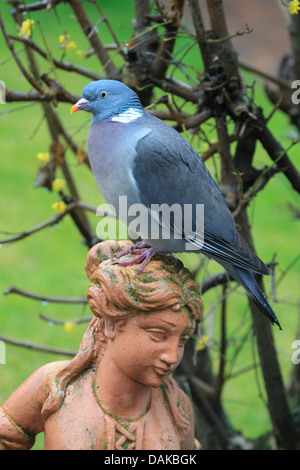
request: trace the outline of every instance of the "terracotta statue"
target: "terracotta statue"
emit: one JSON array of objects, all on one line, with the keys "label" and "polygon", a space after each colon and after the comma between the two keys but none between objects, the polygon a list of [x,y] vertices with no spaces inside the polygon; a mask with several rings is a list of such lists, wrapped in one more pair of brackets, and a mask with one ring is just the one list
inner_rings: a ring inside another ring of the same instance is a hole
[{"label": "terracotta statue", "polygon": [[201,320],[203,308],[198,287],[180,261],[171,256],[154,258],[141,274],[137,274],[138,265],[120,267],[113,255],[129,246],[131,242],[106,241],[94,246],[87,255],[86,270],[91,282],[87,294],[89,305],[94,316],[86,331],[77,354],[72,360],[46,364],[29,377],[0,408],[0,449],[29,449],[33,446],[37,433],[45,432],[45,450],[93,449],[100,450],[138,450],[145,449],[152,450],[199,449],[199,444],[194,438],[194,421],[192,407],[189,399],[170,376],[181,360],[186,342],[192,334],[196,323]]}]

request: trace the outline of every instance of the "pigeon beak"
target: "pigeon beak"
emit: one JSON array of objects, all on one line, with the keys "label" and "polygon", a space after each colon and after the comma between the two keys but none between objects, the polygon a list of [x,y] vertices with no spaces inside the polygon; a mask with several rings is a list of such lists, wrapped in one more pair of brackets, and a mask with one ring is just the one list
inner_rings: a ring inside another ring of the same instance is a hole
[{"label": "pigeon beak", "polygon": [[72,113],[74,113],[81,109],[83,109],[88,103],[89,105],[89,101],[83,98],[81,98],[77,103],[73,105],[70,111]]}]

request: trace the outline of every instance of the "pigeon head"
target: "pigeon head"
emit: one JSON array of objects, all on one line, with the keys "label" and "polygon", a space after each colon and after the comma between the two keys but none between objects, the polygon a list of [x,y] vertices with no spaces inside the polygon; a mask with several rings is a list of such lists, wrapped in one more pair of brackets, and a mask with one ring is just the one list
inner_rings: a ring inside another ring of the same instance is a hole
[{"label": "pigeon head", "polygon": [[83,90],[82,97],[71,109],[71,113],[81,110],[87,111],[92,113],[94,122],[96,120],[102,121],[113,120],[118,116],[122,116],[130,110],[134,110],[141,113],[143,112],[143,108],[139,99],[135,92],[121,82],[113,80],[100,80],[89,83]]}]

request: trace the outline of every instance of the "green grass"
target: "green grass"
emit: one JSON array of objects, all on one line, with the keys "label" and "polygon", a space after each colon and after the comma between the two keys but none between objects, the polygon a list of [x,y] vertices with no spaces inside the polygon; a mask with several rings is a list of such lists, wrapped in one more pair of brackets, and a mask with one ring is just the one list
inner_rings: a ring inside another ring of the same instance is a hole
[{"label": "green grass", "polygon": [[[1,197],[0,228],[2,232],[21,232],[52,216],[51,204],[58,199],[56,193],[33,187],[39,164],[36,157],[38,152],[49,151],[50,137],[40,106],[15,103],[0,106],[1,145],[0,182]],[[70,218],[65,218],[56,228],[44,230],[16,243],[3,245],[0,249],[0,291],[4,292],[11,284],[41,294],[73,296],[84,296],[89,284],[84,271],[86,249]],[[284,175],[276,175],[248,210],[257,251],[264,261],[271,261],[275,252],[279,266],[276,272],[278,279],[299,253],[299,221],[294,221],[288,207],[289,202],[298,205],[299,201]],[[59,319],[67,319],[88,315],[88,308],[81,305],[44,304],[12,294],[1,298],[0,333],[23,340],[76,350],[87,325],[78,326],[73,333],[68,333],[63,326],[52,325],[39,318],[40,313]],[[248,438],[254,438],[269,429],[271,425],[264,401],[265,394],[259,370],[246,372],[228,380],[224,392],[224,405],[235,428],[240,429]],[[277,294],[279,302],[273,305],[283,327],[283,333],[274,328],[274,336],[284,379],[288,381],[291,365],[292,342],[297,338],[299,290],[299,262],[283,278],[278,287]],[[6,349],[6,365],[1,365],[0,404],[34,371],[45,363],[65,357],[43,353],[7,344]],[[233,375],[259,358],[251,337],[242,342],[250,317],[245,296],[241,288],[230,297],[228,312],[228,334],[231,339],[227,357],[232,360],[236,344],[243,343],[242,351],[234,363],[229,362]],[[60,58],[61,53],[57,48],[59,35],[66,30],[76,42],[78,49],[87,50],[87,40],[80,32],[68,6],[62,4],[57,8],[59,19],[53,13],[39,12],[33,19],[39,19],[48,45],[55,57]],[[105,0],[101,5],[122,42],[129,40],[132,33],[130,20],[133,16],[133,2]],[[81,199],[97,206],[102,200],[90,171],[83,165],[77,165],[74,155],[68,150],[66,157],[72,174],[77,183]],[[0,41],[1,60],[0,77],[9,88],[27,91],[28,86],[5,48],[1,36]],[[60,117],[80,144],[85,142],[89,124],[85,112],[70,116],[68,104],[60,104],[58,110]],[[271,129],[285,148],[290,144],[289,132],[293,131],[285,115],[278,111],[270,122]],[[80,94],[88,79],[59,71],[58,76],[64,86],[73,93]],[[219,340],[219,305],[214,314],[209,315],[203,325],[204,332]],[[256,87],[256,101],[264,108],[266,116],[272,108],[264,95],[262,83],[258,80]],[[78,59],[74,51],[65,57],[101,73],[96,59]],[[221,288],[204,295],[205,311],[209,311],[222,295]],[[259,145],[256,154],[257,166],[271,165],[271,161]],[[185,60],[196,67],[199,62],[198,49],[194,47]],[[9,15],[9,8],[6,4],[2,8],[9,32],[16,33]],[[195,267],[198,258],[193,255],[181,255],[187,267]],[[214,368],[218,363],[218,348],[215,342],[211,347]],[[291,149],[290,156],[300,169],[298,157],[299,146]],[[100,31],[104,42],[112,42],[103,24]],[[41,34],[37,24],[33,38],[42,45]],[[220,269],[215,263],[208,263],[206,274]],[[90,215],[91,226],[96,227],[98,218]],[[266,292],[271,299],[271,287],[265,279]],[[42,70],[51,70],[50,66],[41,60]],[[247,83],[252,83],[254,77],[246,74]],[[39,438],[35,448],[41,448],[43,441]],[[246,324],[237,331],[242,317]],[[178,45],[178,49],[185,45],[183,37]],[[88,12],[92,12],[92,5],[87,5]],[[213,163],[209,162],[210,169],[214,172]],[[205,125],[206,133],[211,130]],[[0,238],[7,236],[1,233]]]}]

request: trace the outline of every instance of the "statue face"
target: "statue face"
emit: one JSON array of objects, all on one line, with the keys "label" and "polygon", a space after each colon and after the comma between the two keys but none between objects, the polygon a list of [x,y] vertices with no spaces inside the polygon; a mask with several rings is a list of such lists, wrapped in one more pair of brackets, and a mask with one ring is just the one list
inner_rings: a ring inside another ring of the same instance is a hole
[{"label": "statue face", "polygon": [[139,314],[135,316],[119,322],[115,326],[115,334],[110,344],[111,359],[113,360],[115,366],[128,378],[140,384],[151,386],[158,387],[165,378],[172,373],[179,364],[182,358],[185,344],[194,331],[195,326],[195,322],[191,320],[186,312],[175,312],[167,309],[153,313]]}]

